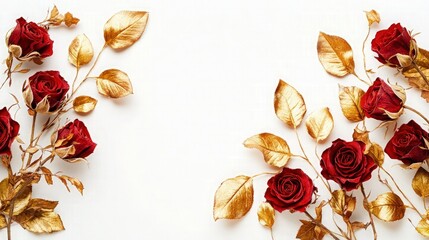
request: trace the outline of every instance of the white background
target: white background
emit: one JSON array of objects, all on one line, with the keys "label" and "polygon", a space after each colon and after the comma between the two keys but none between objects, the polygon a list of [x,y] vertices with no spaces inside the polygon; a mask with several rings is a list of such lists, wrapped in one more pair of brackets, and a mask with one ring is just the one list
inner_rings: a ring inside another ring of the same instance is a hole
[{"label": "white background", "polygon": [[[241,221],[214,221],[212,217],[213,195],[220,183],[227,178],[242,174],[252,175],[261,172],[275,170],[267,167],[259,151],[244,148],[241,143],[250,136],[263,132],[271,132],[286,139],[294,152],[300,152],[293,134],[274,114],[273,105],[274,91],[280,78],[288,82],[304,95],[309,113],[328,105],[336,120],[334,131],[319,153],[338,137],[350,140],[353,126],[342,116],[337,96],[338,84],[364,86],[353,77],[338,80],[325,73],[317,58],[316,44],[319,31],[344,37],[353,46],[357,72],[363,77],[361,45],[368,27],[363,10],[377,9],[381,14],[382,22],[376,29],[387,28],[391,23],[399,22],[416,32],[423,32],[416,37],[420,47],[429,48],[429,32],[427,28],[427,1],[345,1],[341,0],[303,1],[271,0],[267,1],[245,0],[210,0],[84,1],[79,0],[47,1],[3,1],[0,19],[0,33],[4,34],[15,25],[14,20],[21,16],[29,20],[41,21],[55,2],[61,12],[69,11],[82,20],[77,27],[70,29],[62,28],[49,30],[55,42],[53,57],[47,59],[45,64],[37,69],[60,69],[64,78],[71,80],[75,71],[67,61],[67,46],[77,34],[84,33],[90,38],[97,51],[103,44],[103,23],[120,9],[150,11],[149,23],[141,41],[123,52],[105,51],[95,70],[94,75],[108,68],[118,68],[128,73],[134,85],[134,95],[115,101],[99,96],[93,82],[86,83],[80,92],[94,96],[99,100],[96,110],[88,116],[79,117],[88,127],[97,146],[95,153],[89,157],[89,164],[69,165],[56,160],[51,167],[80,178],[85,184],[84,197],[74,190],[69,194],[58,181],[52,186],[41,183],[34,188],[34,196],[61,201],[56,210],[61,215],[67,230],[56,234],[38,236],[28,233],[17,224],[13,225],[13,239],[204,239],[270,239],[268,230],[259,225],[256,215],[257,205],[263,201],[267,177],[255,179],[255,205]],[[375,219],[380,239],[421,239],[406,218],[417,224],[418,216],[410,210],[403,220],[388,224]],[[303,214],[285,213],[277,215],[274,235],[277,240],[293,239],[299,226],[298,219],[306,219]],[[421,210],[423,206],[410,187],[413,171],[403,170],[395,164],[400,162],[387,159],[386,166],[396,177],[399,183]],[[12,87],[1,90],[1,106],[12,103],[7,91],[18,93],[23,81],[31,74],[16,76]],[[418,91],[408,90],[408,103],[428,115],[428,105],[420,97]],[[374,172],[372,181],[365,184],[371,199],[388,190],[379,183]],[[22,139],[28,139],[30,121],[22,101],[22,109],[17,115],[22,127]],[[379,75],[407,86],[401,76],[395,76],[395,69],[378,69]],[[314,144],[302,126],[300,133],[308,153],[313,156]],[[289,166],[304,168],[313,179],[316,175],[300,160],[294,159]],[[354,216],[355,220],[368,221],[368,216],[360,205]],[[384,146],[387,141],[382,130],[377,130],[372,137]],[[376,70],[379,65],[368,47],[368,65]],[[360,239],[372,239],[371,228],[357,233]],[[400,124],[412,118],[423,124],[413,113],[407,113],[401,118]],[[329,209],[325,208],[325,224],[332,226]],[[320,181],[315,181],[325,199],[326,194]],[[2,46],[0,53],[1,60],[6,57],[6,48]],[[357,190],[355,194],[361,206],[361,194]],[[7,232],[3,230],[0,234],[4,239]]]}]

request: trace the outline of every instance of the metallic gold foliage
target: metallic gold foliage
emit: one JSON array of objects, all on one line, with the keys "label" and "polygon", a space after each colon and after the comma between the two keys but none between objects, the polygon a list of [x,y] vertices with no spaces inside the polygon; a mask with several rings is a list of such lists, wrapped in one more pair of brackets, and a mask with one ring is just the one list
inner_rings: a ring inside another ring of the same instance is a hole
[{"label": "metallic gold foliage", "polygon": [[214,205],[213,212],[215,220],[222,219],[238,219],[244,216],[250,209],[253,203],[253,181],[251,177],[241,175],[234,178],[230,178],[223,182],[217,190],[215,194]]},{"label": "metallic gold foliage", "polygon": [[416,194],[421,197],[425,198],[429,196],[429,172],[427,171],[422,167],[420,167],[416,173],[412,181],[412,187]]},{"label": "metallic gold foliage", "polygon": [[380,23],[380,17],[379,13],[375,10],[370,10],[372,11],[365,11],[368,22],[369,27],[370,26],[374,23]]},{"label": "metallic gold foliage", "polygon": [[421,219],[416,227],[417,232],[418,232],[422,235],[426,237],[429,237],[429,220],[426,216],[425,218]]},{"label": "metallic gold foliage", "polygon": [[363,120],[365,116],[360,106],[360,101],[365,92],[361,89],[357,87],[353,86],[349,87],[346,87],[339,85],[339,96],[341,108],[344,116],[349,120],[353,122],[358,122]]},{"label": "metallic gold foliage", "polygon": [[147,12],[139,11],[121,11],[116,14],[109,19],[106,23],[104,27],[104,35],[105,41],[107,45],[114,49],[123,49],[128,47],[134,44],[142,35],[146,27],[147,22],[149,14]]},{"label": "metallic gold foliage", "polygon": [[303,98],[301,94],[297,90],[287,83],[281,80],[280,79],[275,92],[275,96],[274,105],[275,111],[278,118],[291,127],[295,128],[300,125],[304,116],[306,112],[306,106]]},{"label": "metallic gold foliage", "polygon": [[360,141],[366,144],[366,150],[368,150],[371,143],[369,137],[369,131],[360,129],[357,125],[355,128],[352,136],[354,141]]},{"label": "metallic gold foliage", "polygon": [[67,12],[64,16],[64,22],[67,27],[71,27],[72,25],[76,25],[81,20],[75,17],[69,12]]},{"label": "metallic gold foliage", "polygon": [[92,45],[90,41],[85,34],[81,34],[76,37],[71,43],[69,47],[69,52],[68,59],[71,64],[78,68],[83,65],[87,64],[92,60],[94,53]]},{"label": "metallic gold foliage", "polygon": [[303,240],[322,240],[325,235],[326,235],[326,231],[322,228],[320,227],[316,224],[311,221],[304,220],[300,220],[302,224],[300,227],[296,236],[296,238]]},{"label": "metallic gold foliage", "polygon": [[371,157],[376,163],[378,166],[382,166],[384,162],[384,153],[383,149],[379,144],[375,143],[371,143],[371,144],[368,151],[367,155]]},{"label": "metallic gold foliage", "polygon": [[52,25],[57,26],[62,25],[60,24],[64,22],[64,23],[67,27],[71,27],[72,25],[76,25],[80,20],[72,15],[70,12],[68,12],[64,15],[59,12],[58,8],[54,5],[53,9],[50,12],[49,17],[50,18],[46,19],[46,22]]},{"label": "metallic gold foliage", "polygon": [[133,90],[132,85],[129,78],[127,74],[119,70],[115,69],[110,69],[101,73],[99,77],[97,77],[96,84],[97,84],[97,88],[100,94],[113,98],[119,98],[124,97],[130,94],[132,94]]},{"label": "metallic gold foliage", "polygon": [[0,229],[4,229],[3,228],[7,227],[7,221],[5,216],[4,215],[0,215]]},{"label": "metallic gold foliage", "polygon": [[61,219],[59,215],[51,210],[47,210],[42,208],[38,209],[30,208],[14,218],[14,220],[20,224],[23,228],[31,232],[36,233],[49,233],[64,230],[64,227]]},{"label": "metallic gold foliage", "polygon": [[368,207],[372,214],[382,220],[387,222],[396,221],[402,219],[404,216],[406,208],[403,202],[399,196],[392,192],[388,192],[380,195],[373,201],[368,203]]},{"label": "metallic gold foliage", "polygon": [[407,78],[410,85],[421,90],[422,92],[421,96],[428,102],[429,102],[429,85],[428,85],[423,77],[416,68],[417,66],[423,75],[424,74],[428,79],[429,77],[429,51],[426,50],[421,48],[418,48],[418,53],[415,60],[414,61],[416,65],[416,67],[412,66],[406,67],[402,69],[402,74]]},{"label": "metallic gold foliage", "polygon": [[354,66],[353,53],[351,47],[347,42],[347,41],[340,37],[320,32],[317,45],[317,48],[319,60],[326,71],[333,76],[342,77],[348,74],[354,74]]},{"label": "metallic gold foliage", "polygon": [[261,225],[262,225],[271,229],[275,221],[275,213],[274,209],[269,203],[265,202],[264,202],[260,204],[257,214],[258,214],[258,219]]},{"label": "metallic gold foliage", "polygon": [[332,196],[330,200],[329,199],[329,204],[334,212],[341,216],[348,218],[351,216],[356,206],[356,198],[348,195],[346,193],[344,190],[335,190],[332,194]]},{"label": "metallic gold foliage", "polygon": [[88,113],[94,110],[96,106],[97,102],[97,100],[89,96],[78,96],[80,97],[76,97],[73,102],[73,108],[75,112],[80,113]]},{"label": "metallic gold foliage", "polygon": [[330,134],[332,132],[334,125],[334,121],[332,116],[329,110],[330,109],[326,107],[314,112],[307,118],[306,123],[307,130],[310,136],[316,140],[317,142],[325,140]]},{"label": "metallic gold foliage", "polygon": [[245,140],[244,146],[250,148],[255,148],[261,151],[264,157],[265,162],[273,166],[278,167],[284,167],[289,160],[291,156],[290,149],[286,141],[279,137],[273,134],[269,133],[260,133],[262,134],[255,135]]}]

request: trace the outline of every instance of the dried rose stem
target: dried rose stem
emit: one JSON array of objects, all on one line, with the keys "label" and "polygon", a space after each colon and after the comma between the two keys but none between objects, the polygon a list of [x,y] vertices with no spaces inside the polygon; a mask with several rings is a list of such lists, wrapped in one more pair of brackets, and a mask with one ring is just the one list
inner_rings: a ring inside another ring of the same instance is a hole
[{"label": "dried rose stem", "polygon": [[[32,148],[35,144],[34,143],[35,126],[37,121],[37,112],[34,112],[33,118],[32,119],[32,123],[30,139],[28,148]],[[29,153],[27,161],[27,168],[30,165],[33,154],[31,153]]]},{"label": "dried rose stem", "polygon": [[429,123],[429,119],[427,118],[421,113],[417,110],[407,105],[402,106],[405,108],[403,109],[407,109],[415,113],[420,116],[423,120],[425,120],[428,125]]},{"label": "dried rose stem", "polygon": [[429,86],[429,82],[426,76],[421,70],[417,64],[416,65],[415,61],[412,61],[412,65],[418,72],[422,77],[428,86]]},{"label": "dried rose stem", "polygon": [[320,227],[324,229],[336,240],[341,240],[335,235],[339,235],[341,236],[340,234],[336,233],[335,233],[330,230],[324,225],[319,221],[318,221],[306,211],[304,212],[308,218],[312,220],[313,223]]},{"label": "dried rose stem", "polygon": [[274,240],[275,240],[274,237],[273,230],[271,226],[270,231],[271,239]]},{"label": "dried rose stem", "polygon": [[410,200],[398,185],[392,175],[385,169],[381,166],[380,167],[383,171],[383,172],[387,174],[393,182],[395,186],[401,194],[407,201],[411,206],[411,210],[412,209],[418,213],[423,220],[424,216],[416,207]]},{"label": "dried rose stem", "polygon": [[302,154],[305,156],[301,156],[312,168],[317,175],[321,180],[325,186],[331,194],[332,196],[332,191],[330,186],[329,185],[320,174],[315,167],[311,162],[306,154],[301,142],[299,135],[297,131],[297,130],[296,126],[294,129],[296,137],[297,137],[298,143],[302,152]]},{"label": "dried rose stem", "polygon": [[[365,208],[367,211],[369,215],[370,221],[372,227],[374,238],[374,240],[378,239],[377,238],[377,234],[373,218],[372,214],[368,208],[366,207]],[[368,203],[368,199],[364,189],[364,187],[362,183],[360,187],[364,200],[365,207],[366,205],[367,207]]]},{"label": "dried rose stem", "polygon": [[370,32],[370,28],[371,30],[370,26],[368,26],[368,30],[365,38],[362,45],[363,62],[364,66],[365,73],[370,83],[372,83],[371,79],[368,73],[366,61],[365,48],[366,43],[368,39]]}]

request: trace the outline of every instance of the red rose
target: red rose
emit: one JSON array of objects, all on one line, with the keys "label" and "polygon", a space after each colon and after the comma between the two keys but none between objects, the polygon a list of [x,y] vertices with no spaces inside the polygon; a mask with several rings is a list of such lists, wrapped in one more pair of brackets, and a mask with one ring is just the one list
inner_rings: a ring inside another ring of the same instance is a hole
[{"label": "red rose", "polygon": [[20,127],[18,123],[12,119],[9,113],[5,107],[4,108],[0,110],[0,156],[3,155],[11,156],[11,150],[10,152],[11,145],[15,138],[18,134],[19,130]]},{"label": "red rose", "polygon": [[87,129],[83,122],[77,119],[73,120],[75,121],[69,123],[62,128],[58,130],[57,135],[57,139],[55,143],[55,151],[60,158],[67,159],[80,158],[84,158],[90,155],[94,150],[97,144],[93,142]]},{"label": "red rose", "polygon": [[425,140],[429,140],[429,134],[424,130],[415,122],[412,120],[405,124],[401,125],[396,131],[393,137],[390,139],[385,148],[385,152],[389,155],[390,158],[395,159],[401,160],[405,164],[409,165],[413,163],[421,162],[429,158],[429,152],[428,147],[425,142]]},{"label": "red rose", "polygon": [[29,83],[24,87],[23,91],[26,103],[28,107],[42,113],[53,112],[59,109],[62,105],[66,95],[69,89],[69,85],[60,74],[58,71],[41,71],[43,72],[38,72],[29,78]]},{"label": "red rose", "polygon": [[375,37],[372,41],[372,50],[378,54],[377,60],[384,64],[394,67],[406,67],[401,65],[398,59],[398,55],[412,59],[415,57],[416,52],[415,50],[416,48],[414,39],[411,37],[409,32],[398,23],[397,24],[393,24],[387,29],[378,31]]},{"label": "red rose", "polygon": [[346,142],[342,139],[338,139],[333,142],[331,147],[325,150],[322,154],[322,158],[320,164],[322,168],[322,176],[328,180],[332,180],[339,184],[342,188],[348,191],[359,188],[360,184],[370,179],[372,172],[377,166],[372,158],[364,154],[364,152],[366,145],[362,142],[358,141]]},{"label": "red rose", "polygon": [[7,40],[8,47],[19,46],[21,51],[20,54],[15,52],[16,50],[12,51],[17,59],[22,60],[27,60],[33,58],[44,58],[53,55],[53,42],[50,37],[46,29],[40,26],[33,22],[28,23],[22,17],[16,20],[17,24]]},{"label": "red rose", "polygon": [[373,118],[379,120],[385,121],[392,120],[397,118],[401,115],[403,111],[403,107],[405,99],[405,93],[403,89],[398,86],[395,86],[395,90],[378,77],[374,82],[372,86],[370,86],[365,94],[361,98],[360,105],[366,117]]},{"label": "red rose", "polygon": [[274,209],[280,212],[287,210],[304,212],[306,208],[311,202],[313,193],[317,190],[309,176],[304,173],[301,169],[296,169],[284,168],[281,173],[278,174],[269,179],[268,183],[268,187],[265,193],[265,197],[267,201],[271,204]]}]

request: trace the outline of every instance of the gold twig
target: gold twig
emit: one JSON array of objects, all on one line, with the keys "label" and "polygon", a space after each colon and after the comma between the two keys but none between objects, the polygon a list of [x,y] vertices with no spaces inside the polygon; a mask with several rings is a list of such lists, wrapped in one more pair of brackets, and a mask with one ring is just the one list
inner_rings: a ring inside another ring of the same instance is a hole
[{"label": "gold twig", "polygon": [[417,110],[407,105],[402,106],[405,107],[403,108],[411,111],[415,113],[421,117],[424,121],[426,121],[427,124],[429,124],[429,119],[427,118],[421,113]]},{"label": "gold twig", "polygon": [[[366,207],[364,208],[366,209],[368,213],[370,218],[370,222],[372,227],[374,238],[374,240],[378,239],[377,238],[377,234],[373,218],[371,211]],[[362,183],[360,187],[364,200],[365,207],[366,206],[368,206],[368,199],[364,189],[364,187]]]},{"label": "gold twig", "polygon": [[308,218],[312,220],[312,222],[321,228],[326,229],[324,230],[328,232],[328,234],[330,234],[335,240],[339,240],[339,238],[335,235],[339,235],[341,236],[340,234],[336,233],[335,233],[330,230],[324,225],[319,221],[318,221],[306,211],[304,213],[306,214]]}]

